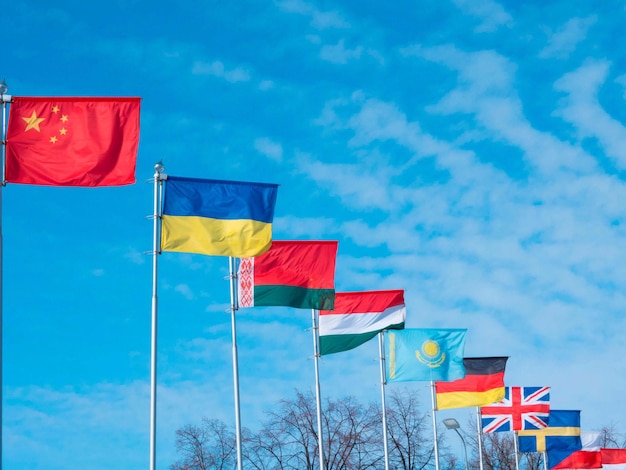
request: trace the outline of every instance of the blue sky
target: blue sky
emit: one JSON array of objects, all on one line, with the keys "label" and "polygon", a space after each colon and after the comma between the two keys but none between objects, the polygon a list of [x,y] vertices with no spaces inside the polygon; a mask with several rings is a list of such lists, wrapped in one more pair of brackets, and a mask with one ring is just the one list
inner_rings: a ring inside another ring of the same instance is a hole
[{"label": "blue sky", "polygon": [[[611,424],[626,433],[624,333],[625,291],[626,110],[625,4],[621,1],[518,1],[465,0],[327,1],[147,2],[143,0],[98,2],[24,0],[3,5],[3,59],[0,71],[14,96],[141,96],[142,108],[136,185],[115,188],[53,188],[8,184],[2,191],[3,272],[3,461],[5,469],[131,469],[148,468],[151,286],[152,210],[152,166],[161,159],[168,175],[279,183],[274,238],[339,240],[336,290],[406,289],[407,327],[468,328],[465,356],[508,356],[507,385],[550,385],[554,409],[581,409],[583,431]],[[158,469],[175,461],[175,429],[206,416],[234,425],[234,416],[227,258],[167,253],[159,256]],[[239,312],[237,318],[242,426],[254,429],[277,400],[314,388],[310,311],[259,307]],[[353,351],[325,357],[319,362],[322,398],[352,395],[363,401],[380,401],[377,342],[373,341]],[[424,411],[431,406],[426,383],[403,384],[423,396]],[[471,411],[439,412],[465,423]]]}]

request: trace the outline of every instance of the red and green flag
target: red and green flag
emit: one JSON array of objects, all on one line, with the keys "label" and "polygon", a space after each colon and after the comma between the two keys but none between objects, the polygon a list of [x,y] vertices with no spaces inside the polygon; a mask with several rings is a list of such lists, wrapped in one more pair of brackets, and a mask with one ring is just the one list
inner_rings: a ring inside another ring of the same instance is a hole
[{"label": "red and green flag", "polygon": [[319,334],[320,354],[323,355],[350,350],[368,341],[382,331],[388,329],[404,329],[406,314],[403,290],[386,290],[384,291],[374,291],[342,293],[337,293],[335,297],[335,307],[332,311],[319,311]]},{"label": "red and green flag", "polygon": [[338,241],[273,241],[269,250],[262,255],[240,259],[237,282],[239,307],[272,306],[284,306],[296,308],[324,310],[333,310],[335,300],[335,268],[338,245]]}]

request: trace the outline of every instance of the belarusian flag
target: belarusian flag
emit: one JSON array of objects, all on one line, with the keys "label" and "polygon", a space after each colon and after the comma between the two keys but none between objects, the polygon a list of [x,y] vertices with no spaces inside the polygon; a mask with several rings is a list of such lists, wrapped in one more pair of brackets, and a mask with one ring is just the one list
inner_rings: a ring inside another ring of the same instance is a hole
[{"label": "belarusian flag", "polygon": [[309,309],[326,310],[334,308],[335,290],[334,286],[335,266],[338,245],[338,241],[273,241],[269,250],[261,255],[254,257],[241,259],[238,271],[238,295],[239,307],[270,306],[284,306]]},{"label": "belarusian flag", "polygon": [[335,310],[319,312],[319,331],[320,353],[322,355],[344,351],[352,349],[368,341],[381,331],[387,329],[404,329],[406,310],[404,302],[404,290],[387,290],[383,291],[353,292],[349,293],[335,293]]}]

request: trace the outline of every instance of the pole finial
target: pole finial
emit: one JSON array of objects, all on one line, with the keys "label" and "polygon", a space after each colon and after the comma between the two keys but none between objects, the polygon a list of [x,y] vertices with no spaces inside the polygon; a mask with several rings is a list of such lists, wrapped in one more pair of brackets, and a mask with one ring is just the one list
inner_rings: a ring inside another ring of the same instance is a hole
[{"label": "pole finial", "polygon": [[164,170],[164,166],[161,159],[160,161],[159,161],[159,162],[154,165],[154,168],[157,173],[162,173]]}]

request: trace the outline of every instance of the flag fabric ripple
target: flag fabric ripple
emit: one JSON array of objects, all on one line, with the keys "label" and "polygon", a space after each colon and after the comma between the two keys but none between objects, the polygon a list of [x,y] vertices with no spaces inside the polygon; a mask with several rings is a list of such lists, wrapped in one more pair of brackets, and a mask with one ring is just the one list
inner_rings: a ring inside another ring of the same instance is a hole
[{"label": "flag fabric ripple", "polygon": [[55,186],[82,186],[86,187],[127,185],[135,182],[135,171],[140,129],[140,98],[34,97],[14,97],[10,107],[6,149],[6,181],[10,183]]},{"label": "flag fabric ripple", "polygon": [[168,176],[165,184],[161,236],[161,251],[182,252],[221,256],[244,257],[256,256],[265,252],[270,248],[272,240],[272,226],[278,185],[272,184],[211,180]]},{"label": "flag fabric ripple", "polygon": [[323,310],[330,310],[334,309],[335,293],[335,269],[338,241],[278,241],[274,240],[268,251],[258,256],[242,258],[239,263],[237,281],[238,306],[242,308],[260,306],[282,306]]},{"label": "flag fabric ripple", "polygon": [[404,329],[406,314],[403,290],[388,290],[384,291],[351,292],[336,293],[335,300],[335,309],[319,312],[319,330],[320,354],[323,355],[350,350],[368,341],[382,331],[388,329]]}]

